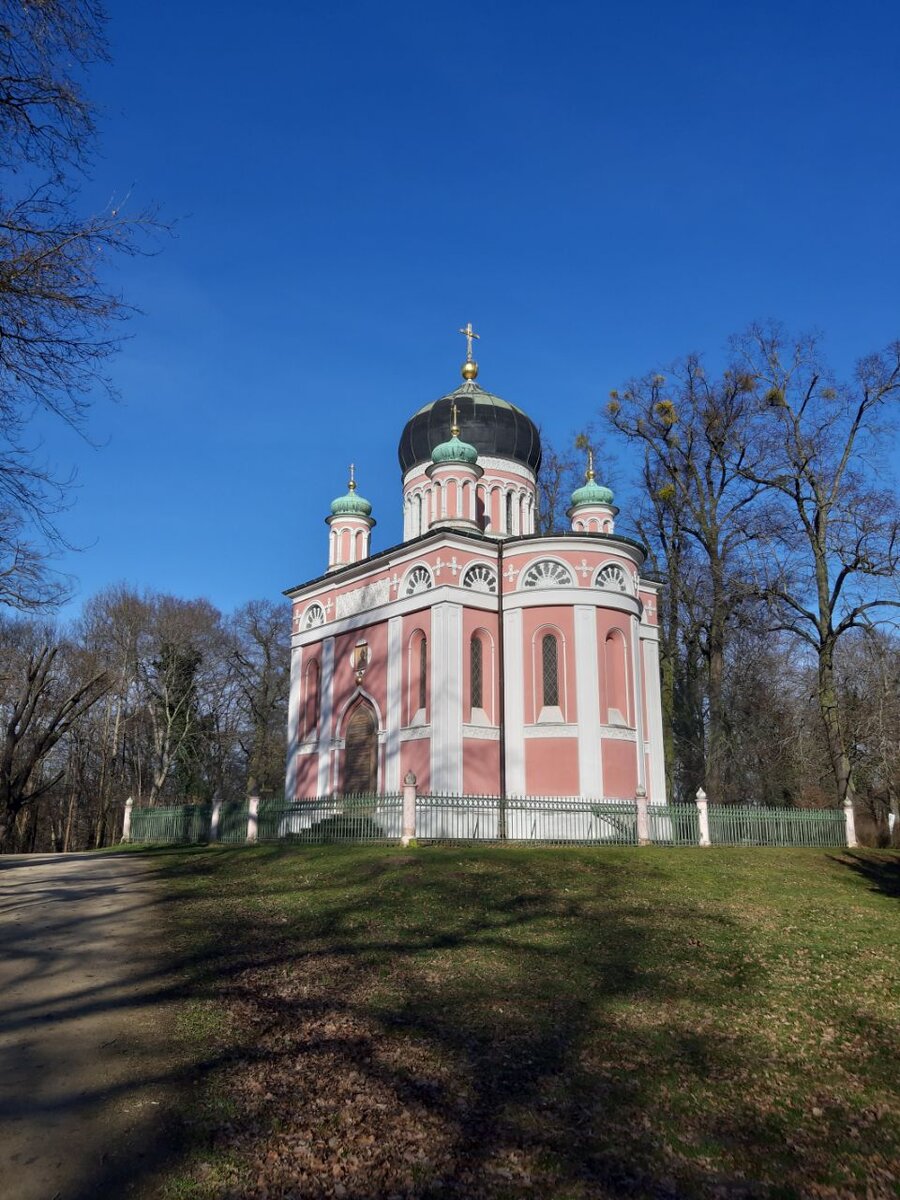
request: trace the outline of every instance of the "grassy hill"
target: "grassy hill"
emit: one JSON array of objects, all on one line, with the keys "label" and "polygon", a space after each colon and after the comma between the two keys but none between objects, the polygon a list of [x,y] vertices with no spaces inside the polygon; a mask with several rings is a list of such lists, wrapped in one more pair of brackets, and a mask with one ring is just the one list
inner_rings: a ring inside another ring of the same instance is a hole
[{"label": "grassy hill", "polygon": [[900,1190],[900,1110],[897,1063],[900,999],[900,855],[867,851],[469,848],[276,847],[198,848],[157,852],[172,895],[170,938],[193,958],[178,1034],[205,1068],[189,1111],[186,1157],[169,1172],[165,1195],[202,1198],[551,1197],[894,1197]]}]

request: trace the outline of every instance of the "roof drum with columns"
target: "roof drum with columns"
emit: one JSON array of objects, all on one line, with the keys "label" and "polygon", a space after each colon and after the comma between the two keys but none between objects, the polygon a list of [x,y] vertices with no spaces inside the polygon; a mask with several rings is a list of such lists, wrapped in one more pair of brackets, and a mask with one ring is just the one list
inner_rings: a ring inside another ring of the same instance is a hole
[{"label": "roof drum with columns", "polygon": [[331,504],[328,564],[325,574],[285,592],[294,602],[287,795],[298,798],[350,790],[397,791],[407,770],[417,775],[420,787],[455,794],[545,795],[632,799],[640,787],[657,803],[665,800],[655,584],[639,577],[646,553],[639,543],[616,534],[613,493],[596,482],[592,454],[588,458],[586,482],[573,493],[568,534],[536,534],[540,436],[525,412],[479,386],[470,324],[461,386],[420,409],[406,423],[399,442],[404,518],[402,543],[371,554],[372,506],[358,494],[353,467],[347,493]]}]

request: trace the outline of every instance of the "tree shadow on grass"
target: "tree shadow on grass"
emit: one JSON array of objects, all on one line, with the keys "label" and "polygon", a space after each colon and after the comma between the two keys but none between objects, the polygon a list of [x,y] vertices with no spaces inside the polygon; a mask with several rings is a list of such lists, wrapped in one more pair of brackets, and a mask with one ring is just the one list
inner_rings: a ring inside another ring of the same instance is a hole
[{"label": "tree shadow on grass", "polygon": [[[155,852],[150,858],[167,877],[169,961],[141,984],[143,996],[225,1020],[210,1034],[179,1044],[178,1061],[160,1068],[159,1079],[180,1107],[143,1125],[133,1152],[102,1165],[75,1199],[120,1194],[156,1195],[158,1180],[178,1176],[176,1195],[203,1198],[417,1197],[699,1197],[802,1196],[809,1181],[829,1179],[837,1135],[853,1117],[852,1101],[832,1095],[815,1121],[800,1119],[796,1108],[816,1098],[817,1078],[785,1080],[786,1053],[740,1014],[767,1013],[771,968],[740,922],[711,906],[688,902],[665,878],[664,861],[627,853],[436,849],[417,855],[382,849],[271,847]],[[856,1072],[864,1074],[888,1038],[874,1026],[857,1048]],[[68,1015],[107,1002],[103,994],[72,996]],[[853,1016],[835,1011],[830,1020],[850,1030]]]},{"label": "tree shadow on grass", "polygon": [[841,854],[830,856],[832,862],[850,870],[870,884],[872,890],[894,898],[900,898],[900,851],[885,851],[878,853],[862,850],[848,850]]}]

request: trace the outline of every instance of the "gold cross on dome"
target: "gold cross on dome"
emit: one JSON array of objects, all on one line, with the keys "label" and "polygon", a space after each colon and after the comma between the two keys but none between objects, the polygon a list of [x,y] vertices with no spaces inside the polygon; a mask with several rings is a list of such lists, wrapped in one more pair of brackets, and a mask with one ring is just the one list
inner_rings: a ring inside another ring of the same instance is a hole
[{"label": "gold cross on dome", "polygon": [[451,436],[459,437],[460,430],[458,420],[458,410],[456,402],[454,401],[451,407],[451,417],[452,421],[451,428]]},{"label": "gold cross on dome", "polygon": [[473,348],[472,346],[473,340],[480,340],[480,335],[474,332],[471,322],[468,322],[465,328],[460,329],[458,332],[467,338],[467,352],[466,361],[470,363],[473,359]]}]

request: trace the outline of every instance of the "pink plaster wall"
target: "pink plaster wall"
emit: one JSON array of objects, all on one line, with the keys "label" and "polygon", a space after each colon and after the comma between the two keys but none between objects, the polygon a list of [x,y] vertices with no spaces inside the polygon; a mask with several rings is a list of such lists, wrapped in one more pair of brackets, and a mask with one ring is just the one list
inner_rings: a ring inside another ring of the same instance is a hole
[{"label": "pink plaster wall", "polygon": [[578,739],[573,738],[549,738],[525,739],[525,773],[527,794],[538,796],[577,796],[580,792],[578,757]]},{"label": "pink plaster wall", "polygon": [[463,737],[463,790],[468,795],[497,795],[500,789],[499,770],[500,760],[499,741]]},{"label": "pink plaster wall", "polygon": [[637,763],[635,742],[607,738],[602,740],[603,779],[605,796],[612,798],[633,799],[637,785]]},{"label": "pink plaster wall", "polygon": [[423,738],[410,741],[402,742],[400,746],[401,783],[408,771],[412,771],[416,776],[419,791],[427,791],[430,787],[430,738]]},{"label": "pink plaster wall", "polygon": [[536,724],[542,705],[541,639],[546,631],[557,634],[559,644],[558,651],[560,704],[565,722],[577,722],[574,646],[574,613],[571,606],[547,606],[523,609],[523,650],[525,709],[525,724]]}]

